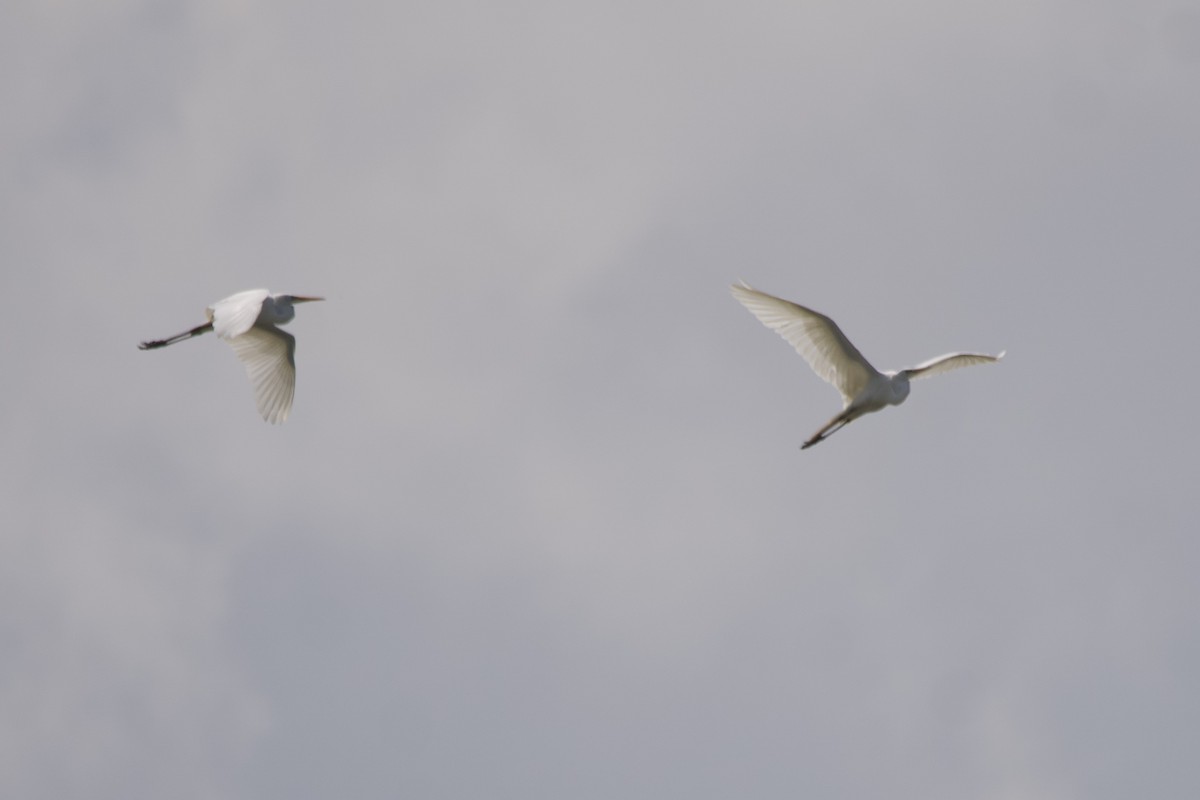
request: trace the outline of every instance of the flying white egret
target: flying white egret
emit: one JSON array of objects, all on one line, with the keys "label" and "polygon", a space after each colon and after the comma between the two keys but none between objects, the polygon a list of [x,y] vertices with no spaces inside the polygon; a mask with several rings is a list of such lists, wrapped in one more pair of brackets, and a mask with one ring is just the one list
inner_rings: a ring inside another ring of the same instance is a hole
[{"label": "flying white egret", "polygon": [[139,349],[146,350],[167,346],[212,331],[231,345],[244,366],[254,388],[258,411],[267,422],[282,423],[288,418],[293,399],[295,380],[295,338],[277,327],[292,320],[295,315],[294,304],[319,301],[325,298],[281,294],[272,296],[266,288],[240,292],[217,302],[206,309],[207,323],[166,339],[139,343]]},{"label": "flying white egret", "polygon": [[940,356],[908,369],[880,373],[861,354],[831,319],[815,311],[754,289],[744,283],[731,286],[733,296],[767,327],[775,331],[798,351],[820,378],[832,384],[843,395],[844,409],[802,445],[801,450],[815,445],[860,416],[903,403],[910,391],[910,379],[927,377],[970,365],[997,362],[1006,354],[1002,351],[998,356],[967,353],[953,353]]}]

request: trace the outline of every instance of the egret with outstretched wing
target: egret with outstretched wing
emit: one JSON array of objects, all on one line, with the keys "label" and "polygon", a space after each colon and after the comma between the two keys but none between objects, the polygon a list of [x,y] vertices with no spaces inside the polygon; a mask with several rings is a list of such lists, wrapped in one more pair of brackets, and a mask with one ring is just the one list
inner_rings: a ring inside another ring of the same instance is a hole
[{"label": "egret with outstretched wing", "polygon": [[287,418],[293,401],[295,380],[295,338],[277,327],[292,320],[295,315],[294,305],[306,302],[320,301],[325,298],[289,295],[271,295],[267,289],[255,289],[238,293],[217,302],[206,309],[207,323],[166,339],[140,343],[139,349],[145,350],[163,347],[212,331],[231,345],[244,366],[254,388],[258,410],[265,421],[282,424]]},{"label": "egret with outstretched wing", "polygon": [[1004,357],[1005,351],[996,356],[967,353],[951,353],[927,361],[915,367],[894,372],[879,372],[862,355],[830,318],[810,309],[754,289],[744,283],[731,286],[733,296],[767,327],[775,331],[796,349],[818,375],[838,389],[843,399],[844,409],[802,445],[801,450],[813,446],[858,417],[904,402],[910,392],[909,379],[926,377],[971,365],[995,362]]}]

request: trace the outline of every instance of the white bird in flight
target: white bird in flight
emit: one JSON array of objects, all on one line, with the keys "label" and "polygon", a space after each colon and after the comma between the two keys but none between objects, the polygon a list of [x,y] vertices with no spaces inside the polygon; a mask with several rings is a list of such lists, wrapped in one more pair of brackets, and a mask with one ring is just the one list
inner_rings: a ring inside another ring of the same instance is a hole
[{"label": "white bird in flight", "polygon": [[914,367],[894,372],[878,372],[861,354],[831,319],[815,311],[754,289],[744,283],[731,286],[733,296],[767,327],[775,331],[797,350],[819,376],[836,387],[843,397],[844,408],[800,447],[805,449],[820,442],[858,417],[904,402],[910,391],[909,379],[926,377],[971,365],[996,362],[1005,356],[1004,350],[997,356],[968,353],[953,353],[936,357]]},{"label": "white bird in flight", "polygon": [[292,320],[295,315],[294,304],[319,301],[325,298],[289,295],[271,295],[266,288],[240,292],[217,302],[206,309],[207,323],[166,339],[139,343],[139,349],[146,350],[167,346],[214,330],[219,338],[228,341],[243,364],[254,388],[258,411],[267,422],[282,423],[287,419],[293,401],[295,380],[295,338],[277,327]]}]

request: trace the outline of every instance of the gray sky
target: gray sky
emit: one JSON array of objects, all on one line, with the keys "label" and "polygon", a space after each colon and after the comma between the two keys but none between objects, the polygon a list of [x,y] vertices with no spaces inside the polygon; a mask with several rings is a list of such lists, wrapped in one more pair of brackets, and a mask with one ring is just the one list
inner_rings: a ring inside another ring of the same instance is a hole
[{"label": "gray sky", "polygon": [[[15,1],[0,9],[0,364],[5,384],[0,455],[0,796],[28,798],[900,798],[1060,799],[1191,798],[1200,794],[1196,513],[1196,298],[1200,292],[1200,7],[1194,1],[601,3]],[[839,408],[837,395],[727,294],[736,278],[831,314],[878,368],[900,368],[950,350],[1010,351],[1005,363],[918,383],[905,406],[867,417],[809,452],[797,446]],[[233,352],[211,337],[144,354],[134,344],[201,323],[205,304],[255,286],[330,298],[299,310],[297,403],[286,426],[263,424]]]}]

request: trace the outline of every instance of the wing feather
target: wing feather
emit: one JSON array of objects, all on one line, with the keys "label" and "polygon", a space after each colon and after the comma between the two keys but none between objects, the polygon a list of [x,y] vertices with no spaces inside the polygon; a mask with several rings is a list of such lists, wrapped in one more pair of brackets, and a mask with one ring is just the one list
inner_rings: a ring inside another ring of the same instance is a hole
[{"label": "wing feather", "polygon": [[213,323],[213,329],[220,338],[228,340],[246,333],[252,328],[262,309],[263,302],[269,295],[268,289],[256,289],[240,292],[218,301],[207,309],[208,320]]},{"label": "wing feather", "polygon": [[1002,351],[999,355],[993,356],[984,354],[964,353],[955,353],[947,354],[931,359],[916,366],[905,370],[910,379],[924,378],[972,365],[999,362],[1004,356],[1007,351]]},{"label": "wing feather", "polygon": [[810,309],[754,289],[744,284],[731,286],[733,296],[762,323],[779,334],[805,359],[817,375],[837,388],[847,404],[865,389],[873,376],[880,374],[862,355],[830,318]]},{"label": "wing feather", "polygon": [[244,367],[253,386],[258,410],[264,419],[272,424],[284,422],[288,417],[294,396],[295,376],[294,356],[295,337],[272,326],[262,327],[254,326],[243,333],[228,340]]}]

